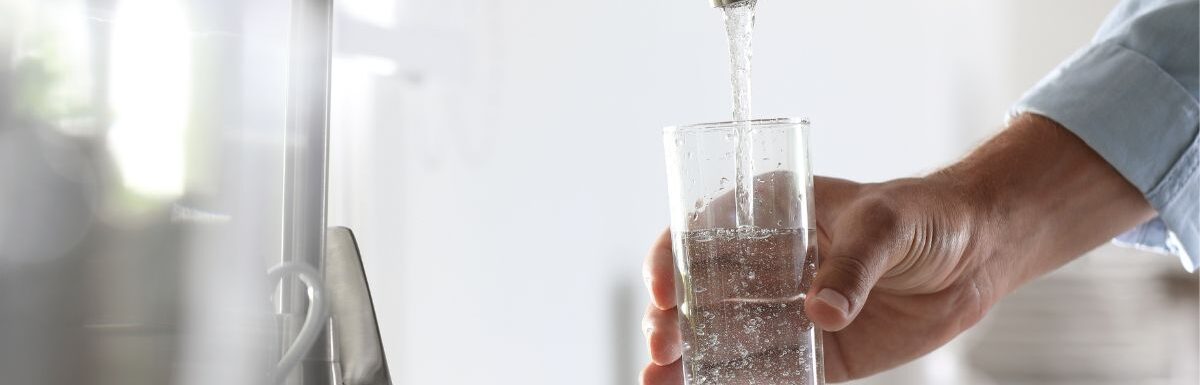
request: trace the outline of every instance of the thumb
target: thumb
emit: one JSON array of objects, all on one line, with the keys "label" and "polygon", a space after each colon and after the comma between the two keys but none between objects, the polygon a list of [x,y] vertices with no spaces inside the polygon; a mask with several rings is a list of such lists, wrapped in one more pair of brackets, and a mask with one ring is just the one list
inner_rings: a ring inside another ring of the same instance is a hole
[{"label": "thumb", "polygon": [[861,310],[871,291],[887,268],[899,221],[895,211],[883,205],[873,203],[859,206],[859,210],[851,209],[841,217],[836,226],[831,249],[827,257],[820,261],[815,279],[806,297],[805,306],[809,318],[820,328],[827,331],[838,331],[850,324]]}]

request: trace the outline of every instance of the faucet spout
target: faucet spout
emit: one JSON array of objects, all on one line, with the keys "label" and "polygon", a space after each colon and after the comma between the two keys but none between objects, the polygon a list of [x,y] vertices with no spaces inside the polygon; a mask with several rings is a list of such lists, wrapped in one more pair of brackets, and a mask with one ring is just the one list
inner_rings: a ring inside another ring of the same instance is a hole
[{"label": "faucet spout", "polygon": [[750,2],[755,0],[710,0],[713,7],[724,7],[744,5],[749,2]]}]

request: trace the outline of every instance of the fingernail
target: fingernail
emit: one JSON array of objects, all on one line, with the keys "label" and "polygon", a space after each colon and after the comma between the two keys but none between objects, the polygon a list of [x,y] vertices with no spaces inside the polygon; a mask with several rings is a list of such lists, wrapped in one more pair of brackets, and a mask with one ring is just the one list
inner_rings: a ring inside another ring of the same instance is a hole
[{"label": "fingernail", "polygon": [[825,288],[818,292],[817,299],[827,303],[842,312],[844,316],[849,316],[849,302],[845,296],[829,288]]},{"label": "fingernail", "polygon": [[654,330],[654,326],[644,326],[643,331],[644,337],[649,337]]}]

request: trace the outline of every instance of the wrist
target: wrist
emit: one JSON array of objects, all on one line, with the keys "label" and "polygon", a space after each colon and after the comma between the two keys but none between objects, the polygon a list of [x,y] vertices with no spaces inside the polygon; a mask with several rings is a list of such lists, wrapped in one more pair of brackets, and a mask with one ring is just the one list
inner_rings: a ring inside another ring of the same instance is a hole
[{"label": "wrist", "polygon": [[1038,223],[1026,223],[1013,208],[1018,199],[1008,188],[998,185],[995,180],[987,177],[992,171],[978,169],[988,165],[957,165],[927,176],[928,182],[941,187],[946,201],[956,201],[961,210],[960,214],[968,235],[967,247],[962,256],[970,268],[965,270],[964,274],[978,290],[986,309],[1021,283],[1014,270],[1021,257],[1034,254],[1030,242],[1021,241],[1023,237],[1028,237],[1027,232],[1034,233]]},{"label": "wrist", "polygon": [[973,233],[984,268],[995,284],[998,295],[1004,295],[1030,280],[1055,269],[1104,243],[1121,232],[1152,217],[1154,213],[1140,193],[1084,142],[1058,123],[1039,115],[1025,114],[1014,120],[1008,128],[960,162],[937,173],[932,177],[945,180],[964,197],[976,222]]},{"label": "wrist", "polygon": [[1067,255],[1058,248],[1056,228],[1065,224],[1052,216],[1052,212],[1070,198],[1069,190],[1061,188],[1066,181],[1078,178],[1069,159],[1076,156],[1082,144],[1084,151],[1090,151],[1071,134],[1051,120],[1035,115],[1026,114],[1015,119],[1008,128],[961,161],[930,176],[944,185],[948,191],[960,200],[971,223],[971,251],[968,256],[977,266],[978,279],[987,282],[992,290],[990,299],[994,302],[1029,280],[1069,261],[1078,255]]}]

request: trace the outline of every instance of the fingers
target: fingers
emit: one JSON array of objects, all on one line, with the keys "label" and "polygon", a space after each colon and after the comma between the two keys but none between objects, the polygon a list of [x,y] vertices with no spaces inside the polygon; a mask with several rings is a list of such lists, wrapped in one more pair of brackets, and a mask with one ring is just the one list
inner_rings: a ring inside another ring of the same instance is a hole
[{"label": "fingers", "polygon": [[670,231],[663,232],[656,240],[644,262],[643,275],[647,287],[651,295],[651,303],[643,320],[643,327],[652,362],[642,371],[641,380],[642,385],[683,385],[681,357],[682,353],[682,339],[679,327],[674,284],[674,271]]},{"label": "fingers", "polygon": [[671,238],[669,230],[662,233],[656,240],[644,262],[643,271],[643,278],[651,296],[651,303],[656,307],[663,310],[671,309],[676,306],[676,296],[674,284],[674,269],[672,257]]},{"label": "fingers", "polygon": [[813,322],[823,329],[829,331],[837,331],[847,326],[857,315],[866,301],[869,293],[887,268],[891,254],[896,247],[895,239],[901,225],[898,213],[885,199],[870,199],[855,205],[842,215],[833,231],[838,234],[826,258],[821,261],[815,280],[808,294],[810,300],[806,302],[806,310]]},{"label": "fingers", "polygon": [[678,360],[668,365],[662,366],[652,363],[648,365],[643,371],[641,377],[641,385],[683,385],[682,362]]},{"label": "fingers", "polygon": [[811,368],[811,357],[806,349],[794,345],[789,347],[762,351],[738,357],[728,361],[716,362],[688,363],[688,373],[695,382],[710,384],[815,384],[814,373],[806,368]]},{"label": "fingers", "polygon": [[693,309],[692,319],[699,320],[694,324],[695,336],[688,355],[692,360],[690,364],[708,366],[721,366],[746,356],[771,351],[785,352],[806,343],[813,328],[802,314],[802,301],[798,298],[787,302],[759,302],[753,299],[731,299],[738,302],[731,301]]},{"label": "fingers", "polygon": [[682,237],[681,245],[688,250],[684,265],[678,266],[686,280],[682,288],[689,304],[693,310],[705,308],[715,304],[740,299],[765,299],[788,300],[802,293],[802,276],[807,265],[807,238],[803,233],[796,232],[789,235],[781,235],[762,238],[746,238],[729,233],[719,234],[709,234],[703,237]]},{"label": "fingers", "polygon": [[662,310],[650,305],[643,319],[643,329],[647,342],[650,357],[652,362],[658,365],[666,365],[679,359],[682,353],[682,338],[679,327],[677,310]]}]

